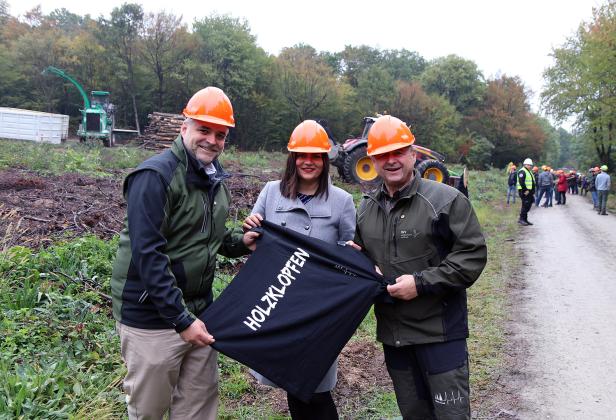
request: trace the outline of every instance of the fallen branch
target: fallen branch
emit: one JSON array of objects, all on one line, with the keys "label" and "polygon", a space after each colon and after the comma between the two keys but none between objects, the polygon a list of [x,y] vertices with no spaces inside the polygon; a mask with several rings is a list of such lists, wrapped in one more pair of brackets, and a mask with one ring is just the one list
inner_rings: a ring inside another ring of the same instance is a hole
[{"label": "fallen branch", "polygon": [[51,223],[53,221],[51,220],[39,218],[32,216],[25,215],[21,217],[28,220],[30,220],[47,223]]},{"label": "fallen branch", "polygon": [[58,271],[51,271],[49,272],[57,277],[63,276],[73,282],[81,285],[87,289],[95,292],[105,300],[110,303],[112,302],[112,297],[98,290],[85,281],[81,281],[81,282],[65,273]]}]

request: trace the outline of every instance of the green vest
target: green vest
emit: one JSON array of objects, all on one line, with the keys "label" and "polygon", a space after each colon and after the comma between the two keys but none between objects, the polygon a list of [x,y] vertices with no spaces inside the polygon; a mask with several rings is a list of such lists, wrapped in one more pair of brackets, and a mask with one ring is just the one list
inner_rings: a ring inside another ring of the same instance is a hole
[{"label": "green vest", "polygon": [[[534,179],[534,174],[525,167],[522,167],[518,173],[519,175],[519,172],[524,171],[525,173],[525,186],[527,190],[531,190],[533,189]],[[517,188],[519,190],[523,189],[522,188],[518,177]]]},{"label": "green vest", "polygon": [[[248,252],[242,241],[242,230],[227,229],[225,225],[231,200],[230,192],[223,181],[211,197],[208,191],[187,182],[188,159],[181,136],[177,137],[170,150],[155,156],[140,165],[135,171],[128,175],[127,179],[137,172],[143,170],[154,170],[167,180],[168,184],[166,192],[165,216],[160,230],[166,241],[165,247],[159,250],[168,260],[167,270],[176,280],[174,287],[180,288],[182,293],[182,304],[186,310],[197,316],[211,300],[211,291],[216,263],[216,253],[231,257],[238,257]],[[132,250],[127,217],[124,228],[120,235],[119,247],[114,264],[111,285],[113,301],[113,312],[115,319],[125,324],[139,328],[168,328],[170,323],[158,315],[158,309],[150,299],[146,299],[145,289],[132,261]],[[165,302],[169,307],[175,302]]]}]

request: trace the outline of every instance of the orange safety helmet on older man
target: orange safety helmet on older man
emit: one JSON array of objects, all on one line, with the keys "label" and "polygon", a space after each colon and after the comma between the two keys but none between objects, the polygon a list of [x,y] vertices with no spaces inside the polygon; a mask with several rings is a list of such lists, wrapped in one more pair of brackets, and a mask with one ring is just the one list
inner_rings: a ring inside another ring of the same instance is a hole
[{"label": "orange safety helmet on older man", "polygon": [[191,119],[220,125],[230,127],[235,127],[235,123],[232,106],[230,101],[226,94],[220,88],[210,86],[196,92],[191,98],[183,112],[184,116]]},{"label": "orange safety helmet on older man", "polygon": [[331,149],[331,144],[324,128],[314,120],[305,120],[296,127],[292,133],[287,147],[288,151],[299,153],[328,153]]},{"label": "orange safety helmet on older man", "polygon": [[415,142],[415,138],[406,124],[398,118],[389,115],[378,117],[368,132],[367,149],[367,155],[372,156],[385,153],[402,148],[410,146]]}]

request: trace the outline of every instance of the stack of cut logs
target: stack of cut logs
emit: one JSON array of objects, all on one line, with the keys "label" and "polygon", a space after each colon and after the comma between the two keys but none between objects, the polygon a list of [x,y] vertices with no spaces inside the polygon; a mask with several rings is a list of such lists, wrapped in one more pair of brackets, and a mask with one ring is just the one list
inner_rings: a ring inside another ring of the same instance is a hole
[{"label": "stack of cut logs", "polygon": [[144,147],[150,149],[155,149],[159,150],[171,147],[172,142],[176,139],[180,131],[181,125],[185,118],[183,115],[157,112],[154,112],[148,115],[149,122],[143,133]]}]

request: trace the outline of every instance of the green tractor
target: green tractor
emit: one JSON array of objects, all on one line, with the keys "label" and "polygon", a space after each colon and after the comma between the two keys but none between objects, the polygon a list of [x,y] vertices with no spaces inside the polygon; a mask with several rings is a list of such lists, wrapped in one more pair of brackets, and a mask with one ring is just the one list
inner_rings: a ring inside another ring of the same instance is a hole
[{"label": "green tractor", "polygon": [[81,85],[74,79],[64,71],[52,66],[48,66],[43,72],[43,74],[54,74],[68,81],[74,85],[82,96],[84,102],[83,107],[80,111],[82,115],[81,122],[77,131],[80,141],[85,142],[88,138],[101,139],[106,147],[112,147],[115,143],[114,128],[115,130],[114,106],[110,101],[109,92],[105,91],[92,91],[90,99]]},{"label": "green tractor", "polygon": [[[332,145],[332,149],[329,154],[331,163],[336,166],[340,175],[346,182],[355,183],[369,183],[375,181],[378,176],[370,157],[366,155],[368,133],[377,117],[365,117],[363,131],[361,137],[348,139],[342,144],[337,144],[333,138],[325,120],[318,121],[327,131]],[[460,189],[464,186],[463,175],[455,173],[447,168],[444,162],[446,158],[441,154],[427,148],[413,144],[417,155],[416,168],[422,177],[447,184]]]}]

